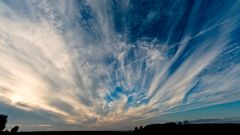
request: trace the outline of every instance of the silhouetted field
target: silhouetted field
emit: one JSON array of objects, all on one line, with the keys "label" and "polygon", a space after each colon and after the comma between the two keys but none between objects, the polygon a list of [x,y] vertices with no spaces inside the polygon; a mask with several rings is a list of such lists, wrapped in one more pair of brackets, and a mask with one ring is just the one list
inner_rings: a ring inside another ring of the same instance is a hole
[{"label": "silhouetted field", "polygon": [[18,135],[129,135],[133,133],[129,131],[48,131],[50,132],[46,131],[42,131],[44,132],[19,132]]},{"label": "silhouetted field", "polygon": [[38,132],[19,132],[18,135],[150,135],[154,134],[159,135],[166,135],[170,134],[183,135],[189,135],[200,134],[204,135],[209,134],[214,135],[218,134],[229,135],[240,135],[240,124],[184,124],[168,123],[166,124],[156,124],[148,125],[143,128],[139,129],[137,128],[136,127],[134,131],[62,131]]}]

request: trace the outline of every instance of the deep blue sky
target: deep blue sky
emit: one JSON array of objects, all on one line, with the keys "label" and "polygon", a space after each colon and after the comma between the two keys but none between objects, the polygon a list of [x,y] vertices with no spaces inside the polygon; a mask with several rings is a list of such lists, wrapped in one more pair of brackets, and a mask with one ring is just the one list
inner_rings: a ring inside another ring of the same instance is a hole
[{"label": "deep blue sky", "polygon": [[54,0],[50,1],[34,0],[2,0],[0,6],[0,113],[9,114],[9,128],[13,124],[19,124],[21,130],[108,130],[117,129],[126,130],[131,129],[135,126],[172,121],[189,120],[196,123],[203,122],[239,122],[240,94],[240,22],[240,1],[228,0],[124,0]]}]

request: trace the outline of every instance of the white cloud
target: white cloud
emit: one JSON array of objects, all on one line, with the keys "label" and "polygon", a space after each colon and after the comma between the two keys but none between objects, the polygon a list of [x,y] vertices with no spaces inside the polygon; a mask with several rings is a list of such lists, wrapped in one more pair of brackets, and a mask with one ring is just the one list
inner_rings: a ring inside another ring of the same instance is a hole
[{"label": "white cloud", "polygon": [[[187,32],[181,41],[172,45],[161,44],[156,40],[148,41],[140,40],[134,44],[127,43],[116,38],[119,36],[114,30],[114,24],[111,6],[109,1],[98,1],[88,0],[83,2],[69,1],[19,1],[15,4],[0,2],[0,9],[0,101],[24,110],[35,112],[40,110],[47,111],[57,118],[63,120],[67,124],[79,124],[87,123],[89,127],[98,128],[105,124],[111,125],[116,123],[122,125],[127,122],[134,123],[139,123],[144,120],[153,117],[172,112],[190,109],[199,108],[210,105],[208,102],[213,102],[216,104],[225,103],[238,100],[239,94],[236,87],[239,82],[239,66],[235,65],[217,74],[206,75],[201,78],[197,76],[214,61],[218,60],[218,55],[222,53],[222,48],[231,42],[230,33],[236,28],[238,16],[218,23],[201,31],[193,36],[189,36]],[[197,46],[193,48],[193,53],[188,56],[172,75],[168,75],[169,69],[176,61],[189,44],[197,45],[192,40],[199,40]],[[106,96],[111,94],[114,90],[116,86],[123,88],[123,92],[118,93],[119,98],[111,102],[106,100]],[[204,86],[200,88],[200,92],[194,92],[188,97],[187,94],[200,78]],[[178,45],[179,47],[176,54],[171,58],[167,57],[166,53],[173,47]],[[126,107],[129,103],[128,98],[131,96],[135,97],[133,103],[140,105]],[[82,10],[89,10],[87,19],[79,12]],[[203,37],[214,30],[219,30],[211,37]],[[148,21],[158,14],[151,12],[150,11]],[[126,9],[129,5],[128,1],[122,5]],[[150,100],[148,102],[140,101],[145,98]],[[184,103],[184,98],[188,98],[187,103]],[[191,19],[194,19],[195,15],[191,15]],[[208,95],[214,96],[211,98],[207,98]],[[41,126],[50,126],[45,124]]]}]

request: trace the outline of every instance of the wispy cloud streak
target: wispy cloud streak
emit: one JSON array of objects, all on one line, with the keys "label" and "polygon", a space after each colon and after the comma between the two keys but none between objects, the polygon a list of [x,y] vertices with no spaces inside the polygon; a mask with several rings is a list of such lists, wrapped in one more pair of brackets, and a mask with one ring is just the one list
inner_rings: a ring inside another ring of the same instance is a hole
[{"label": "wispy cloud streak", "polygon": [[[65,1],[51,1],[39,0],[13,1],[0,1],[0,102],[17,108],[35,113],[43,111],[50,113],[53,118],[59,120],[64,124],[88,125],[83,128],[100,128],[104,125],[118,124],[122,126],[131,120],[130,124],[137,124],[146,119],[176,112],[236,101],[239,100],[240,92],[237,86],[240,82],[240,62],[239,41],[237,35],[239,35],[239,21],[240,17],[238,13],[240,6],[239,1],[231,2],[225,1],[207,3],[203,1],[192,2],[188,1],[172,1],[167,3],[152,1],[152,5],[143,1],[138,2],[132,1],[115,1],[105,0],[101,1],[87,0],[77,1],[73,0]],[[215,11],[216,8],[225,10]],[[153,5],[164,5],[159,7]],[[170,6],[166,10],[165,6]],[[48,126],[53,124],[43,124]],[[145,5],[143,9],[141,4]]]}]

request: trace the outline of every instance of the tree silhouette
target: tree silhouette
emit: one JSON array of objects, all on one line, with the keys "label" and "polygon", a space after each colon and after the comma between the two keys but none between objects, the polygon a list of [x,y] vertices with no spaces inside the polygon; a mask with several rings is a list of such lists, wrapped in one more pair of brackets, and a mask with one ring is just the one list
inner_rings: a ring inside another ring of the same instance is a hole
[{"label": "tree silhouette", "polygon": [[0,114],[0,135],[15,135],[17,132],[19,128],[18,126],[13,127],[11,130],[12,131],[4,130],[6,131],[2,131],[5,129],[7,122],[7,120],[8,116],[3,114]]},{"label": "tree silhouette", "polygon": [[0,131],[3,131],[5,129],[7,121],[8,116],[3,114],[0,114]]},{"label": "tree silhouette", "polygon": [[11,129],[11,134],[14,134],[12,135],[16,134],[19,129],[19,126],[16,126]]}]

